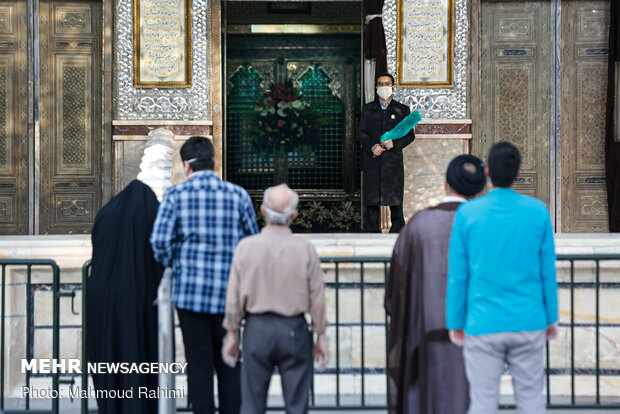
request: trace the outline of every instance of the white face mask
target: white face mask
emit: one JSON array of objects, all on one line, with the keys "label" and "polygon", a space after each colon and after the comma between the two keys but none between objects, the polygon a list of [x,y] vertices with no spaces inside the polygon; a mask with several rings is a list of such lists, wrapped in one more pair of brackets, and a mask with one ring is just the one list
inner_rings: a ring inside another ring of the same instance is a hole
[{"label": "white face mask", "polygon": [[377,88],[377,93],[380,98],[384,100],[388,99],[392,96],[393,92],[393,87],[389,86],[382,86]]}]

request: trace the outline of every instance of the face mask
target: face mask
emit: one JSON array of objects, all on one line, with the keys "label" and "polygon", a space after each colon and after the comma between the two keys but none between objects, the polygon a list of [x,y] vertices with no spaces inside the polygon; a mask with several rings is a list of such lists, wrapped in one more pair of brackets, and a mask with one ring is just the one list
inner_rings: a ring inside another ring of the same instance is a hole
[{"label": "face mask", "polygon": [[378,88],[377,89],[377,93],[380,98],[384,100],[385,100],[389,99],[392,95],[393,91],[393,88],[389,86],[382,86]]}]

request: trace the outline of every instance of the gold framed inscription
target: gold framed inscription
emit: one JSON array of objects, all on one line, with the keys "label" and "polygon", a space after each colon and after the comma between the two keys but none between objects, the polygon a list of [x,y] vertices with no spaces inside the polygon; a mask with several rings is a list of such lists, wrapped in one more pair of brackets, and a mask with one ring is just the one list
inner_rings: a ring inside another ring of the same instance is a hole
[{"label": "gold framed inscription", "polygon": [[397,85],[403,87],[434,88],[450,88],[454,86],[454,28],[455,24],[454,15],[454,0],[398,0],[397,11]]},{"label": "gold framed inscription", "polygon": [[134,88],[190,88],[192,83],[191,14],[191,0],[134,0],[133,16],[134,22]]}]

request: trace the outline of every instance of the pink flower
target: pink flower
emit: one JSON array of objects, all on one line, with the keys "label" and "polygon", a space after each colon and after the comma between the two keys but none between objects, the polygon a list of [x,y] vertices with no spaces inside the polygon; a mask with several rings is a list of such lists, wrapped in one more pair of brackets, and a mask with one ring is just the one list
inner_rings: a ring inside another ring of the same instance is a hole
[{"label": "pink flower", "polygon": [[277,124],[280,128],[281,127],[285,125],[285,121],[283,120],[278,120]]}]

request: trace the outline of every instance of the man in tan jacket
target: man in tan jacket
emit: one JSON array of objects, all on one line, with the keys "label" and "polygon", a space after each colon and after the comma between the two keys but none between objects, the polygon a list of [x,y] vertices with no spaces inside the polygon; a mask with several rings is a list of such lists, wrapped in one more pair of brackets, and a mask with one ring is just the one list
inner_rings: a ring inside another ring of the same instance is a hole
[{"label": "man in tan jacket", "polygon": [[278,367],[281,378],[284,399],[287,413],[306,413],[308,409],[308,398],[313,371],[312,358],[312,341],[304,314],[310,313],[313,329],[317,334],[317,341],[314,349],[315,359],[321,358],[324,366],[327,362],[328,352],[325,339],[326,317],[323,274],[318,256],[312,244],[304,239],[293,235],[289,226],[297,215],[298,196],[286,184],[266,189],[261,208],[266,224],[260,234],[243,239],[237,247],[233,258],[227,291],[225,316],[223,325],[228,331],[223,351],[224,357],[239,356],[237,333],[242,319],[246,320],[243,338],[242,393],[241,412],[245,414],[264,413],[266,409],[267,392],[274,366]]}]

